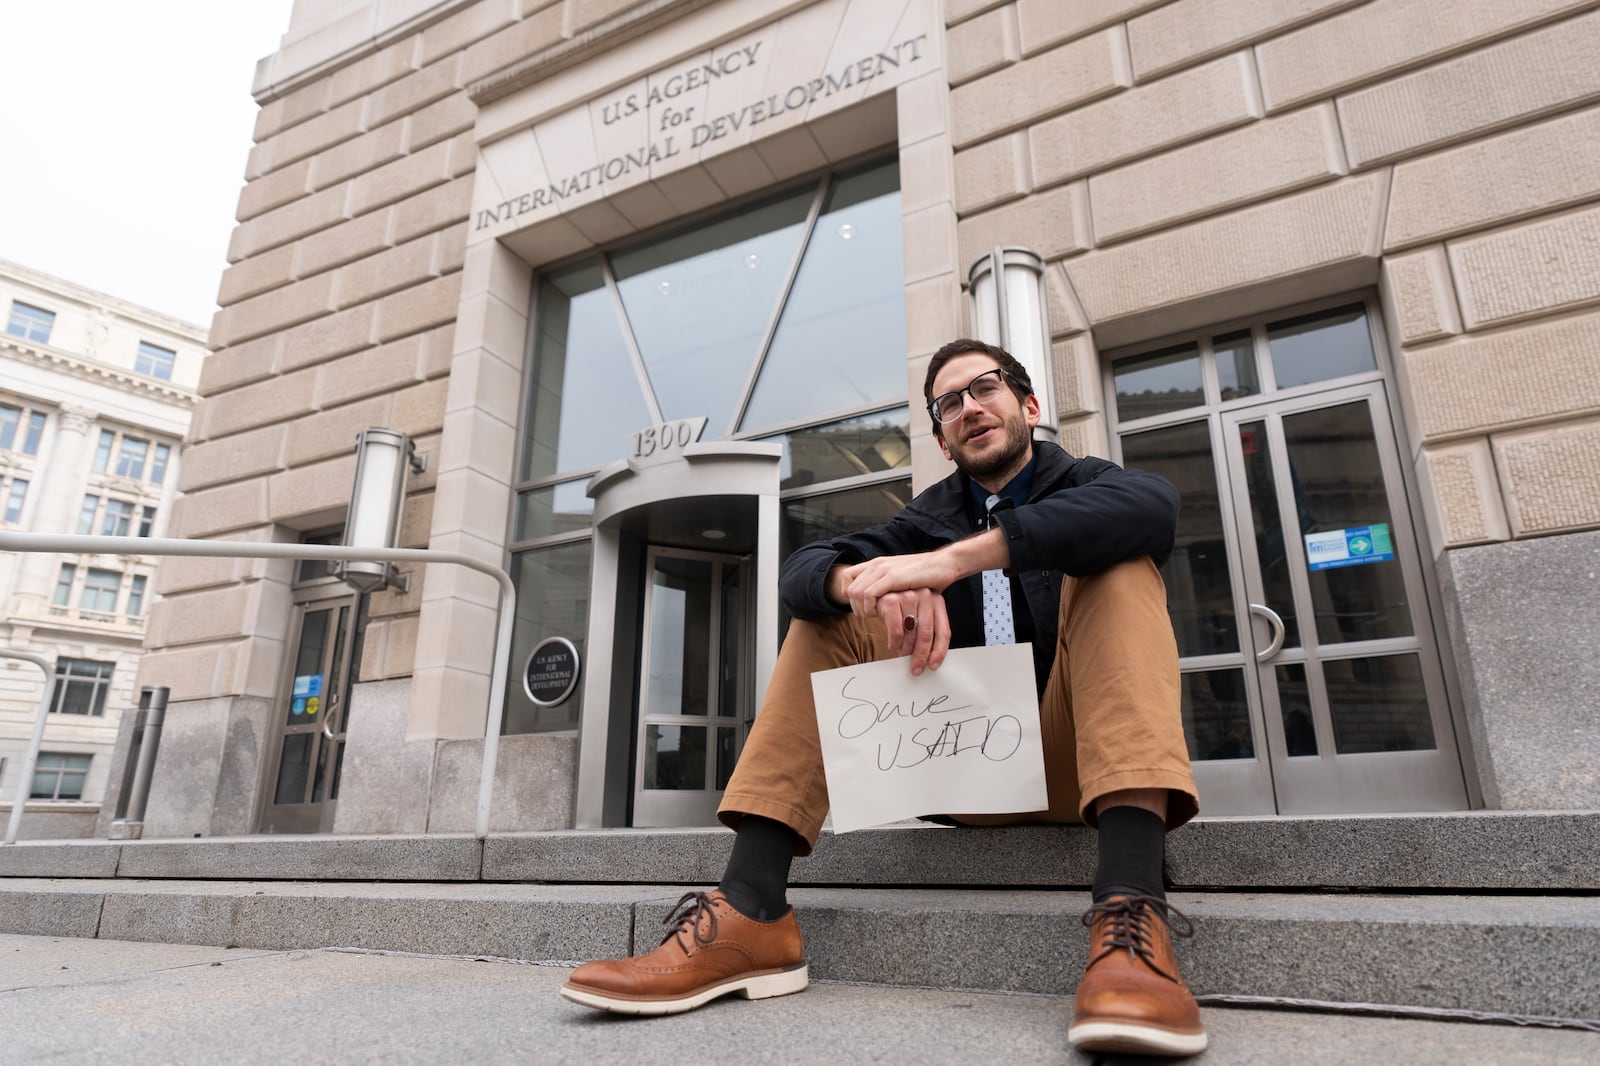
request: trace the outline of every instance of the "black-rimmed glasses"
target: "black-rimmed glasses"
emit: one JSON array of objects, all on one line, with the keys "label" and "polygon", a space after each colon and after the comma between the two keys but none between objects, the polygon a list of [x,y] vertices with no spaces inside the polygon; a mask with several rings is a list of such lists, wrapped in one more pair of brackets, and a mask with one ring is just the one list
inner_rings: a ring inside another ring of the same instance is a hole
[{"label": "black-rimmed glasses", "polygon": [[960,417],[964,407],[964,395],[969,395],[980,405],[987,405],[993,402],[1005,388],[1004,380],[1005,372],[1002,368],[997,368],[974,377],[964,388],[937,396],[928,406],[930,416],[939,423],[954,421]]}]

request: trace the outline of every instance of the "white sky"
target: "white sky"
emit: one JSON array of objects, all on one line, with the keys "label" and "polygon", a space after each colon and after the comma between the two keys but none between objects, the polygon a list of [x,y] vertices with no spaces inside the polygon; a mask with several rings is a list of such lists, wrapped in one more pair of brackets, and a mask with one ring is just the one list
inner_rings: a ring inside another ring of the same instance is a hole
[{"label": "white sky", "polygon": [[292,0],[0,0],[0,39],[6,43],[0,66],[0,126],[6,151],[0,161],[0,257],[209,328],[258,107],[249,93],[257,60],[274,52],[289,23]]}]

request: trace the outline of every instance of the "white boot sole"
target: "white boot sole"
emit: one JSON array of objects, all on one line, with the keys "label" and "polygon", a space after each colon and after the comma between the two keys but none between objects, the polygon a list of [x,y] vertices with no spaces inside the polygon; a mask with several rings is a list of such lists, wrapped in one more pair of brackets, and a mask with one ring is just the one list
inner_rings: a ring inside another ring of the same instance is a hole
[{"label": "white boot sole", "polygon": [[676,1014],[695,1009],[714,999],[736,993],[747,999],[764,999],[800,992],[808,986],[808,966],[802,963],[797,968],[737,978],[702,990],[690,996],[666,1000],[635,999],[608,995],[566,985],[559,990],[563,998],[587,1007],[619,1013],[650,1016]]},{"label": "white boot sole", "polygon": [[1206,1033],[1186,1034],[1130,1023],[1108,1022],[1089,1022],[1069,1027],[1068,1042],[1079,1049],[1149,1055],[1185,1056],[1197,1054],[1207,1048],[1208,1040]]}]

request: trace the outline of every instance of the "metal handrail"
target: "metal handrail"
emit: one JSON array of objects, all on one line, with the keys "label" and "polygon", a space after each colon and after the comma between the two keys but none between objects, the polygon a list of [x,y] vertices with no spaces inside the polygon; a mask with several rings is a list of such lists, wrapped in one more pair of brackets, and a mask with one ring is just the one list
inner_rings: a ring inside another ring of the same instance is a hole
[{"label": "metal handrail", "polygon": [[35,769],[52,696],[53,665],[41,656],[10,649],[0,649],[0,656],[29,662],[39,667],[45,675],[45,681],[29,745],[20,771],[17,795],[11,810],[3,843],[11,844],[16,841],[22,814],[29,796],[31,782]]},{"label": "metal handrail", "polygon": [[[463,553],[401,548],[360,548],[338,545],[319,545],[156,538],[26,533],[0,533],[0,550],[78,554],[101,553],[133,555],[378,562],[450,563],[463,566],[494,578],[499,586],[498,622],[489,697],[475,832],[480,839],[487,835],[499,738],[504,710],[505,685],[515,611],[515,588],[505,570]],[[51,688],[46,682],[46,700]]]}]

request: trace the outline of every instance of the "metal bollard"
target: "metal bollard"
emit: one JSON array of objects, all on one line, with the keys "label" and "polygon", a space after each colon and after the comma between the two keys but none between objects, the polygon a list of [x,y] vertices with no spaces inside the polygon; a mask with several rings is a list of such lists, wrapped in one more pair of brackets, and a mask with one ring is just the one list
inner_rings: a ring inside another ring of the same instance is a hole
[{"label": "metal bollard", "polygon": [[146,686],[141,689],[140,702],[140,716],[143,720],[142,731],[138,739],[137,762],[124,816],[112,823],[112,839],[139,839],[142,835],[143,822],[170,689],[166,686]]}]

